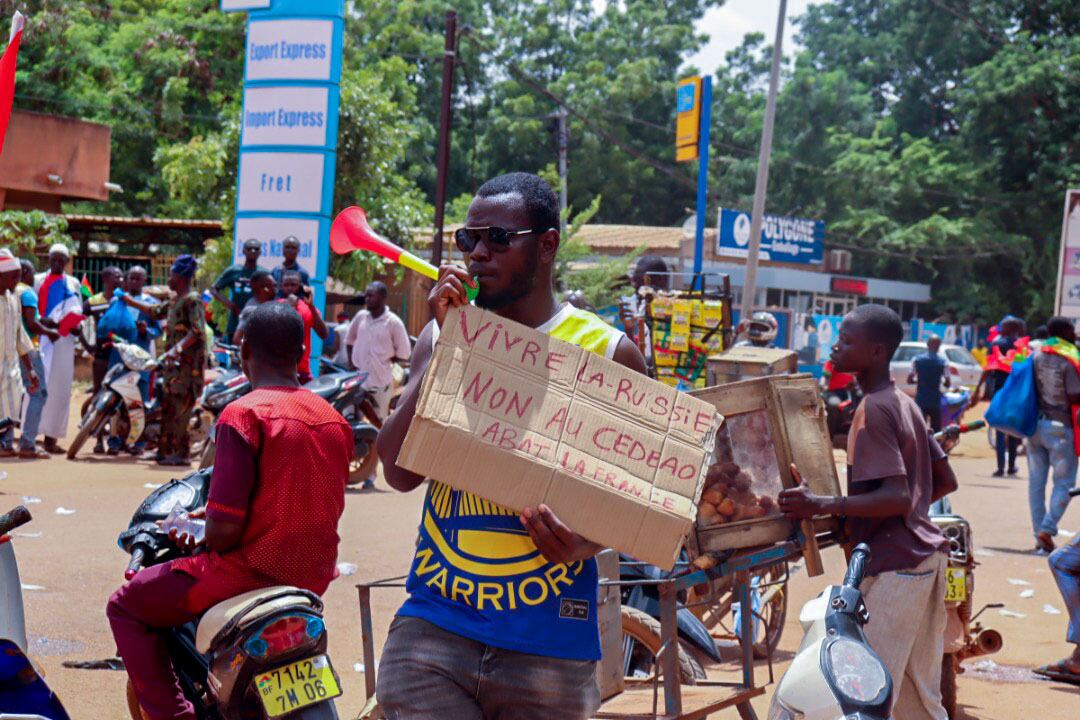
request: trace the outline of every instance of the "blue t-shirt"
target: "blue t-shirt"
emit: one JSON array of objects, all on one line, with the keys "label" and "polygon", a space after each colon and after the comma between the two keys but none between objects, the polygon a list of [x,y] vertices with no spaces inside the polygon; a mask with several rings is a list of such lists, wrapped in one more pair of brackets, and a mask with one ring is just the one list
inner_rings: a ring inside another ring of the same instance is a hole
[{"label": "blue t-shirt", "polygon": [[[406,586],[409,596],[398,615],[421,618],[445,630],[489,646],[522,653],[578,661],[599,661],[601,654],[597,607],[599,590],[597,564],[594,558],[568,564],[552,563],[543,556],[519,521],[518,514],[476,495],[432,480],[425,498],[415,557]],[[566,306],[553,318],[536,330],[610,358],[623,335],[595,315]]]},{"label": "blue t-shirt", "polygon": [[942,396],[941,389],[942,377],[946,371],[947,365],[945,360],[940,354],[932,353],[928,351],[916,357],[913,361],[913,369],[917,376],[916,403],[923,408],[931,408],[940,405]]},{"label": "blue t-shirt", "polygon": [[[20,303],[22,308],[30,307],[34,309],[34,318],[39,320],[38,305],[38,300],[37,293],[29,286],[22,285],[22,289],[20,293]],[[31,340],[36,340],[36,336],[31,330],[23,318],[24,328]]]}]

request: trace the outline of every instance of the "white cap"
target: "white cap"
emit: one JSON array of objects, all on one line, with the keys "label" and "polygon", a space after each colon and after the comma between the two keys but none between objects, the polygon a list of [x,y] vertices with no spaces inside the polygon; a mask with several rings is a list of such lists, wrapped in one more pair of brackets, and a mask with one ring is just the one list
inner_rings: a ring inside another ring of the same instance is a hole
[{"label": "white cap", "polygon": [[10,250],[4,248],[0,250],[0,274],[14,271],[21,270],[21,265],[19,260],[14,257]]},{"label": "white cap", "polygon": [[62,254],[65,256],[70,258],[70,251],[67,246],[61,243],[56,243],[50,247],[49,251],[49,255],[56,254],[54,253]]}]

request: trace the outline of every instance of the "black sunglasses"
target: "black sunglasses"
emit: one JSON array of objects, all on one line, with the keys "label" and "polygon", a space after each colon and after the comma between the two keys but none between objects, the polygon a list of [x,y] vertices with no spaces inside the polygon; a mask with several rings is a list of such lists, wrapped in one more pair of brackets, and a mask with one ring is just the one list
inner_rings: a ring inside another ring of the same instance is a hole
[{"label": "black sunglasses", "polygon": [[491,226],[493,227],[463,227],[455,231],[454,235],[456,244],[459,250],[464,253],[471,253],[479,242],[484,242],[488,249],[494,252],[504,251],[509,245],[512,238],[529,234],[546,232],[547,229],[534,228],[519,230],[508,230],[504,228]]}]

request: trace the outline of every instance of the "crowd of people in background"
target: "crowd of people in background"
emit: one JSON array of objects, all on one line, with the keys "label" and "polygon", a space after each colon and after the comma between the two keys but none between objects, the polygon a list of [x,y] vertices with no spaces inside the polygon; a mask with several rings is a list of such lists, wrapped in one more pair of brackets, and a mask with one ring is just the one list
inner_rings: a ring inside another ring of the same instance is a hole
[{"label": "crowd of people in background", "polygon": [[[1046,555],[1070,616],[1067,641],[1076,647],[1066,659],[1037,668],[1036,673],[1055,679],[1080,679],[1080,533],[1062,547],[1056,546],[1060,522],[1070,502],[1070,490],[1076,487],[1080,441],[1080,354],[1073,320],[1055,316],[1028,335],[1025,321],[1009,314],[992,329],[988,342],[980,341],[972,352],[984,370],[972,397],[972,405],[992,400],[1006,389],[1015,362],[1030,361],[1037,416],[1032,434],[1024,438],[1000,429],[992,430],[996,460],[995,479],[1019,475],[1017,460],[1022,448],[1027,463],[1029,507],[1035,554]],[[934,431],[941,430],[941,389],[950,385],[946,359],[940,354],[941,340],[934,335],[927,340],[927,352],[915,358],[908,382],[917,385],[915,401]]]},{"label": "crowd of people in background", "polygon": [[[131,343],[160,360],[162,429],[155,449],[148,454],[142,437],[130,444],[113,428],[95,438],[94,454],[118,455],[125,452],[163,465],[186,466],[191,462],[190,424],[203,384],[215,334],[204,299],[193,286],[197,263],[192,256],[181,256],[173,264],[167,276],[168,298],[146,292],[149,274],[143,266],[106,266],[100,271],[98,293],[69,273],[71,252],[64,244],[49,248],[46,272],[36,273],[33,259],[15,257],[8,249],[0,252],[3,299],[0,323],[0,457],[40,459],[67,452],[61,443],[67,434],[77,351],[81,349],[90,359],[91,389],[80,410],[84,415],[111,368],[123,362],[116,343]],[[296,371],[301,385],[313,379],[313,345],[316,337],[323,341],[323,354],[340,369],[365,372],[364,388],[370,394],[378,425],[386,418],[395,385],[395,368],[410,361],[411,343],[403,321],[387,307],[388,286],[376,280],[357,299],[363,307],[354,317],[339,312],[336,324],[328,324],[314,302],[309,273],[297,262],[301,244],[292,236],[283,242],[282,262],[269,270],[259,265],[262,244],[251,239],[242,246],[243,261],[225,270],[213,283],[208,294],[228,311],[219,335],[239,347],[254,308],[273,301],[291,306],[299,315],[304,329],[305,349]],[[144,405],[151,398],[151,372],[140,372],[139,389]],[[118,303],[128,312],[128,321],[118,327],[109,313]],[[363,483],[368,489],[374,485],[374,473]]]},{"label": "crowd of people in background", "polygon": [[[33,263],[0,249],[0,457],[43,459],[60,452],[68,424],[77,342],[91,359],[92,397],[112,367],[121,361],[114,344],[119,340],[135,344],[154,357],[161,350],[158,366],[162,379],[162,428],[156,451],[142,458],[170,466],[190,465],[190,421],[203,386],[212,340],[206,304],[194,287],[197,260],[187,254],[176,259],[168,274],[169,297],[161,300],[146,292],[148,275],[144,267],[105,267],[100,274],[100,292],[93,293],[67,272],[71,254],[64,245],[49,249],[47,270],[35,275]],[[845,499],[817,498],[801,487],[781,493],[780,508],[793,519],[837,510],[829,502],[843,502],[840,512],[852,518],[878,518],[893,499],[893,489],[905,487],[916,513],[907,517],[902,543],[880,558],[867,598],[879,616],[888,618],[874,647],[896,647],[890,632],[907,633],[912,625],[942,626],[942,539],[926,516],[928,506],[957,485],[932,435],[942,429],[943,390],[952,387],[949,366],[939,336],[928,337],[926,351],[913,359],[907,382],[916,388],[912,399],[895,386],[888,367],[904,333],[897,315],[883,306],[865,305],[846,317],[826,372],[828,390],[853,388],[856,382],[868,382],[852,427],[875,427],[876,446],[856,431],[849,436],[849,454],[853,485]],[[1058,548],[1059,525],[1076,484],[1080,446],[1080,355],[1073,321],[1056,316],[1028,336],[1026,322],[1010,314],[971,352],[985,368],[971,398],[972,405],[1006,394],[1014,363],[1030,360],[1038,412],[1034,433],[1023,439],[1012,433],[995,431],[996,478],[1019,475],[1018,456],[1026,456],[1034,552],[1047,556],[1070,616],[1067,640],[1077,646],[1070,656],[1035,670],[1049,677],[1080,677],[1080,535]],[[297,262],[300,244],[291,238],[284,241],[283,263],[271,269],[260,268],[261,244],[251,239],[242,246],[243,262],[222,272],[209,293],[227,309],[223,337],[243,350],[253,321],[264,321],[261,358],[280,371],[266,332],[293,308],[304,343],[292,374],[298,387],[313,378],[312,351],[316,336],[332,369],[361,371],[379,428],[388,420],[397,441],[402,431],[390,418],[391,399],[401,380],[394,375],[414,351],[404,322],[387,305],[389,290],[383,282],[371,282],[362,295],[362,308],[352,317],[342,312],[328,325],[313,300],[308,274]],[[895,677],[906,677],[901,697],[935,717],[937,708],[923,691],[934,684],[941,632],[923,633],[928,642],[886,659]],[[664,261],[649,256],[637,263],[621,321],[628,339],[643,331],[641,286],[667,284]],[[97,452],[142,454],[141,442],[128,448],[116,432],[98,440]],[[902,606],[888,600],[902,590],[893,578],[913,574],[926,579],[916,591],[904,580]],[[109,319],[118,304],[128,313],[125,333],[117,334]],[[141,375],[139,387],[145,403],[150,389],[150,373]],[[867,538],[876,538],[883,525],[866,525]],[[376,483],[374,470],[363,487]]]}]

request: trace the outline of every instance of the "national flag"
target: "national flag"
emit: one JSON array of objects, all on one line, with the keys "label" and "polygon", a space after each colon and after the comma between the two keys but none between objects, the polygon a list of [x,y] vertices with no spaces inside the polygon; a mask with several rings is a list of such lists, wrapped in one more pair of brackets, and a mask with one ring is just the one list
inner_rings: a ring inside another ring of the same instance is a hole
[{"label": "national flag", "polygon": [[39,312],[42,317],[56,321],[60,335],[66,336],[86,318],[82,311],[83,298],[77,289],[82,289],[74,279],[64,274],[47,273],[38,292]]},{"label": "national flag", "polygon": [[85,299],[89,299],[94,293],[94,292],[86,274],[84,274],[81,281],[80,290],[81,295]]},{"label": "national flag", "polygon": [[15,79],[18,52],[25,23],[25,17],[17,11],[12,18],[11,33],[8,46],[0,58],[0,153],[3,149],[4,139],[10,118],[14,99]]}]

